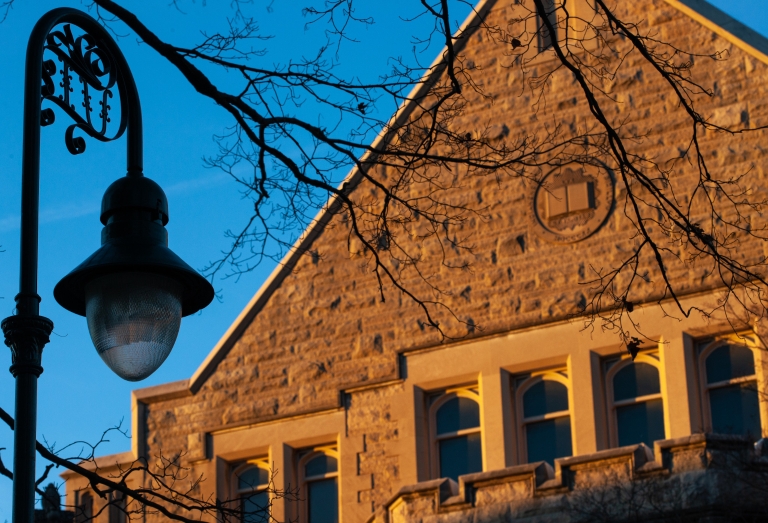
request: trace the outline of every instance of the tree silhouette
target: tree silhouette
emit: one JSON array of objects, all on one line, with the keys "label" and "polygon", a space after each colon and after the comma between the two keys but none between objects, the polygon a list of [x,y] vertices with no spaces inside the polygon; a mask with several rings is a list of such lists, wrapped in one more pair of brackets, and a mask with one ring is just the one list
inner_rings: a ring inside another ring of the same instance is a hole
[{"label": "tree silhouette", "polygon": [[[761,216],[766,194],[754,188],[748,172],[735,175],[723,166],[714,167],[702,139],[758,132],[764,128],[726,127],[699,112],[698,103],[713,96],[713,89],[693,78],[696,62],[728,59],[717,51],[705,55],[680,49],[660,39],[640,21],[627,18],[626,6],[596,0],[589,14],[573,13],[559,0],[519,0],[507,25],[490,23],[487,16],[493,0],[473,5],[473,23],[453,28],[450,0],[420,0],[421,18],[432,20],[428,34],[414,36],[416,48],[438,38],[445,48],[431,65],[396,58],[374,83],[341,73],[334,52],[350,38],[351,27],[375,23],[355,0],[326,0],[304,8],[306,23],[324,28],[328,39],[318,51],[281,64],[267,65],[268,36],[250,15],[251,1],[232,0],[229,32],[205,35],[195,47],[183,47],[162,39],[130,10],[113,0],[93,0],[87,6],[104,25],[116,31],[118,21],[175,67],[199,94],[211,100],[231,117],[231,126],[217,138],[220,152],[207,163],[230,174],[253,203],[253,216],[231,235],[231,248],[205,270],[209,276],[248,273],[265,259],[280,260],[293,249],[319,256],[296,242],[322,209],[321,227],[335,216],[348,227],[348,246],[377,280],[382,301],[392,294],[402,294],[419,306],[424,322],[441,339],[461,337],[477,327],[444,298],[452,292],[434,277],[439,270],[471,270],[472,239],[464,227],[470,221],[487,219],[484,205],[461,196],[472,179],[489,178],[502,185],[519,179],[534,185],[544,183],[545,173],[575,165],[611,171],[622,188],[623,200],[616,203],[631,226],[621,264],[592,268],[588,296],[578,313],[595,326],[616,331],[632,351],[642,335],[632,317],[637,303],[672,298],[679,314],[723,312],[762,316],[765,311],[765,255],[742,251],[743,242],[768,239]],[[129,515],[153,511],[170,520],[191,521],[212,514],[235,519],[241,515],[233,503],[197,497],[199,479],[181,465],[180,456],[139,459],[113,477],[93,469],[93,451],[69,457],[38,443],[39,454],[55,466],[70,469],[88,479],[95,493]],[[590,117],[577,124],[514,128],[467,125],[467,117],[482,104],[493,104],[496,94],[478,80],[483,69],[463,52],[471,38],[479,36],[497,44],[499,66],[516,74],[533,110],[545,115],[553,78],[569,78]],[[662,83],[683,136],[677,159],[663,162],[645,155],[642,144],[651,132],[624,110],[614,86],[638,56]],[[709,311],[684,306],[674,272],[695,270],[711,285],[724,287],[727,295]],[[305,104],[336,116],[327,126],[296,115]],[[124,480],[139,473],[148,476],[143,488],[128,488]],[[239,80],[222,85],[215,80],[222,71]],[[427,244],[438,259],[425,260],[422,248]],[[3,421],[13,429],[13,418],[0,411]],[[5,17],[14,1],[0,3]],[[254,174],[240,176],[242,163]],[[660,289],[650,289],[651,280],[662,282]],[[405,30],[413,19],[402,19]],[[544,53],[555,59],[541,62]],[[171,3],[183,10],[182,0]]]}]

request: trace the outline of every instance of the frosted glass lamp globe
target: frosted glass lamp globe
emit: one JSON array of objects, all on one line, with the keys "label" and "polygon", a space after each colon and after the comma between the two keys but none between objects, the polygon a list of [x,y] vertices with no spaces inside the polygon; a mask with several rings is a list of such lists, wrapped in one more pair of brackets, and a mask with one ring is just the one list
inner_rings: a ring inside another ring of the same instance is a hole
[{"label": "frosted glass lamp globe", "polygon": [[196,313],[208,305],[214,297],[213,286],[168,247],[168,233],[165,227],[169,220],[167,198],[158,184],[134,170],[111,184],[104,194],[100,219],[104,227],[101,232],[101,246],[79,265],[60,280],[54,289],[54,298],[63,308],[86,318],[91,338],[100,356],[113,371],[126,380],[139,381],[151,375],[166,359],[172,348],[179,332],[181,317]]},{"label": "frosted glass lamp globe", "polygon": [[96,278],[88,283],[85,288],[86,316],[90,335],[98,353],[103,360],[116,374],[128,381],[139,381],[151,375],[164,361],[170,353],[179,332],[182,315],[182,286],[174,280],[162,275],[145,272],[124,272],[110,274]]}]

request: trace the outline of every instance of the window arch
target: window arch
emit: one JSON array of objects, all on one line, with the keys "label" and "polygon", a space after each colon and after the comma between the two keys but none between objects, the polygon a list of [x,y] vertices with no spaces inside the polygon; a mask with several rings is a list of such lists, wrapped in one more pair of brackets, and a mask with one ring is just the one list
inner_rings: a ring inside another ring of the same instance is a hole
[{"label": "window arch", "polygon": [[303,523],[338,523],[339,517],[338,453],[335,447],[314,448],[300,460],[299,466],[303,498]]},{"label": "window arch", "polygon": [[754,351],[745,345],[719,340],[704,347],[700,354],[700,374],[702,378],[703,400],[707,429],[715,433],[744,435],[758,440],[762,433]]},{"label": "window arch", "polygon": [[240,519],[241,523],[265,523],[270,521],[270,499],[268,490],[271,476],[268,462],[265,458],[250,461],[237,468],[234,473],[234,481],[235,491],[241,513]]},{"label": "window arch", "polygon": [[108,519],[109,523],[126,523],[128,519],[127,516],[127,507],[126,500],[123,494],[119,492],[116,492],[110,495],[110,500],[108,512]]},{"label": "window arch", "polygon": [[521,454],[528,463],[545,461],[554,466],[554,459],[572,455],[572,441],[568,384],[567,379],[559,373],[549,372],[545,374],[532,377],[523,382],[518,390],[518,406],[521,440]]},{"label": "window arch", "polygon": [[74,519],[76,523],[92,521],[94,513],[93,508],[93,497],[90,492],[85,491],[80,494],[78,502],[76,503],[77,507],[76,513]]},{"label": "window arch", "polygon": [[457,481],[460,475],[483,471],[479,393],[470,389],[446,392],[434,402],[430,409],[430,420],[433,454],[433,477],[447,477]]},{"label": "window arch", "polygon": [[610,369],[607,376],[612,426],[612,440],[616,446],[625,446],[643,443],[652,448],[655,440],[665,439],[664,409],[658,360],[653,355],[641,354],[635,360],[625,359],[618,362]]}]

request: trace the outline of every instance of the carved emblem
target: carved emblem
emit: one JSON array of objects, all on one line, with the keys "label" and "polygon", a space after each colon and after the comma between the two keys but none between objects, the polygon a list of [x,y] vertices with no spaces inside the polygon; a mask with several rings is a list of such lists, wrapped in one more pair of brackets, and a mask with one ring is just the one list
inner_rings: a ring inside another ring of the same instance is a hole
[{"label": "carved emblem", "polygon": [[529,200],[530,207],[529,213],[535,233],[547,241],[562,243],[570,243],[583,240],[598,230],[608,217],[614,205],[614,182],[608,168],[588,165],[570,164],[556,169],[547,174],[535,188]]}]

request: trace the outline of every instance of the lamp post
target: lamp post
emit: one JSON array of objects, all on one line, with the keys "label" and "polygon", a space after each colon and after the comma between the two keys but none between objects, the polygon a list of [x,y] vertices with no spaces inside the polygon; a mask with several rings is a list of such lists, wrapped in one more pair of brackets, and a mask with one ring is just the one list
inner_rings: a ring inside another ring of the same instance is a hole
[{"label": "lamp post", "polygon": [[[11,372],[16,380],[13,480],[13,523],[34,522],[37,380],[42,371],[42,352],[54,327],[52,321],[39,315],[40,297],[37,293],[40,127],[52,124],[56,115],[51,108],[41,109],[41,101],[51,102],[75,121],[65,132],[66,147],[74,155],[85,151],[85,140],[76,131],[105,142],[117,139],[127,130],[127,174],[108,187],[103,199],[100,219],[104,226],[101,235],[102,246],[56,285],[53,296],[64,309],[87,317],[89,331],[100,356],[118,375],[129,380],[141,380],[156,370],[170,352],[178,333],[181,318],[209,305],[214,295],[212,285],[167,248],[168,202],[160,186],[143,175],[142,121],[138,94],[130,69],[113,39],[97,21],[79,10],[60,8],[46,13],[34,27],[28,44],[25,69],[20,260],[20,290],[15,299],[17,312],[0,323],[12,356]],[[111,102],[116,88],[119,95],[120,119],[117,125],[112,121]],[[78,88],[83,103],[72,94]],[[57,58],[44,60],[45,51]],[[75,35],[72,27],[79,28],[84,34]],[[53,82],[58,72],[62,81]],[[73,81],[73,74],[79,76],[79,83]]]}]

